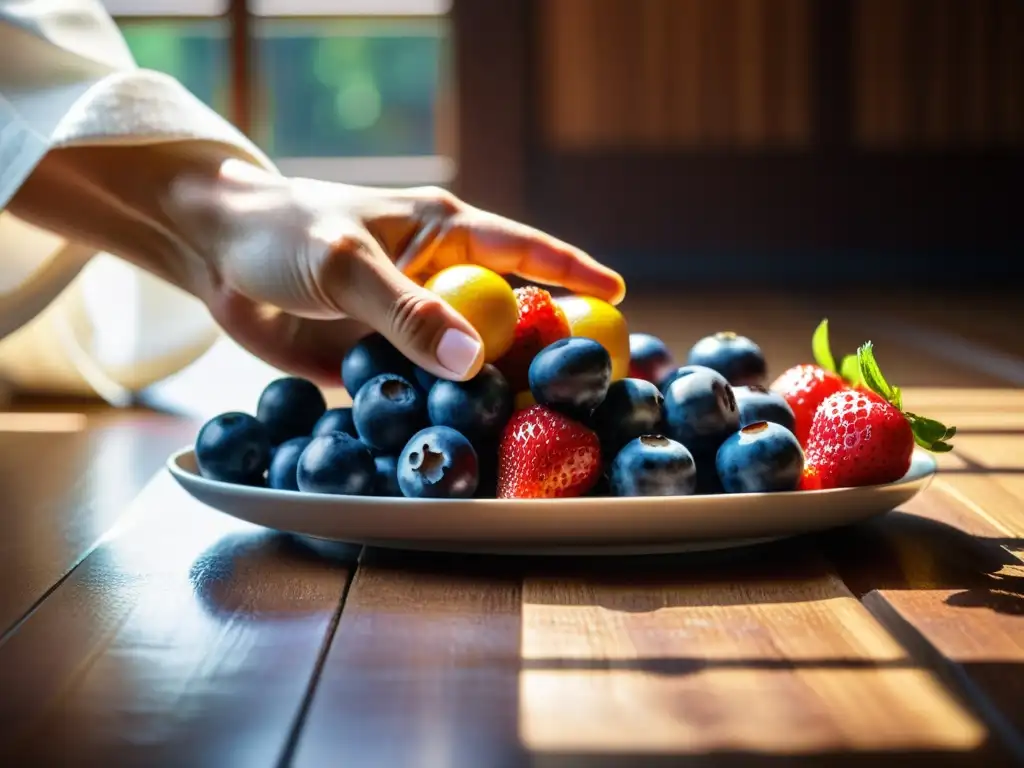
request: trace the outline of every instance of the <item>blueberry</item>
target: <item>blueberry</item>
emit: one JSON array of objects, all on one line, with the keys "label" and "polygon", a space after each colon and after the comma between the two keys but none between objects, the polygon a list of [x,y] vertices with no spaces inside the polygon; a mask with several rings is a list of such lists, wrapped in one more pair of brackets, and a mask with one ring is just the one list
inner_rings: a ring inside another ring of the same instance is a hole
[{"label": "blueberry", "polygon": [[300,456],[312,439],[308,437],[296,437],[284,442],[274,450],[267,475],[267,486],[274,489],[283,490],[298,491],[297,474],[297,468]]},{"label": "blueberry", "polygon": [[313,438],[300,456],[297,468],[297,483],[300,490],[309,493],[344,495],[372,495],[375,487],[376,471],[374,460],[366,446],[356,438],[342,432],[335,432]]},{"label": "blueberry", "polygon": [[360,439],[378,452],[395,455],[404,447],[409,438],[427,424],[427,417],[425,397],[406,379],[394,374],[381,374],[368,381],[357,393],[353,407],[354,422]]},{"label": "blueberry", "polygon": [[660,435],[644,435],[632,440],[614,457],[609,474],[610,488],[614,496],[683,496],[693,494],[696,488],[696,469],[694,459],[689,450],[680,443]]},{"label": "blueberry", "polygon": [[795,417],[792,409],[782,396],[764,387],[757,385],[733,387],[740,415],[740,426],[746,426],[759,421],[769,421],[780,425],[791,431],[795,430]]},{"label": "blueberry", "polygon": [[435,382],[437,382],[438,378],[424,369],[418,366],[416,366],[414,370],[414,380],[424,393],[429,393]]},{"label": "blueberry", "polygon": [[699,464],[706,457],[713,463],[715,454],[722,442],[739,428],[739,413],[732,388],[722,375],[710,369],[698,366],[691,366],[676,372],[678,376],[666,387],[664,408],[666,433],[669,437],[687,447]]},{"label": "blueberry", "polygon": [[656,434],[661,431],[663,395],[654,384],[647,380],[628,378],[615,381],[610,385],[605,398],[592,415],[590,423],[601,440],[602,455],[612,457],[630,441],[642,435]]},{"label": "blueberry", "polygon": [[358,438],[351,407],[339,407],[327,410],[316,423],[312,431],[314,437],[333,432],[343,432]]},{"label": "blueberry", "polygon": [[724,490],[728,493],[748,493],[792,491],[797,488],[804,465],[804,455],[796,437],[786,427],[762,420],[745,427],[725,441],[719,449],[716,460],[717,470]]},{"label": "blueberry", "polygon": [[703,367],[687,365],[675,369],[666,374],[658,384],[659,389],[663,395],[667,394],[669,386],[677,379],[692,372],[696,369]]},{"label": "blueberry", "polygon": [[767,367],[765,358],[759,346],[747,337],[730,332],[720,332],[699,340],[691,349],[688,356],[688,364],[704,366],[720,372],[733,386],[755,384],[764,385],[767,374]]},{"label": "blueberry", "polygon": [[649,334],[641,333],[634,333],[629,335],[630,357],[630,377],[641,379],[657,384],[661,382],[676,366],[673,360],[671,352],[661,339]]},{"label": "blueberry", "polygon": [[379,456],[374,458],[376,471],[375,496],[399,497],[403,495],[397,481],[397,458],[393,456]]},{"label": "blueberry", "polygon": [[374,333],[363,338],[349,350],[342,362],[342,380],[351,397],[355,398],[362,386],[372,379],[382,374],[389,373],[403,377],[407,381],[414,381],[415,366],[407,359],[381,334]]},{"label": "blueberry", "polygon": [[610,355],[602,345],[591,339],[579,337],[558,340],[541,350],[534,358],[529,367],[529,388],[537,403],[548,406],[576,419],[585,419],[602,402],[610,386],[612,368]]},{"label": "blueberry", "polygon": [[513,406],[513,394],[503,374],[493,365],[485,364],[474,378],[466,382],[458,382],[442,379],[438,380],[430,390],[427,400],[428,413],[431,423],[436,426],[448,426],[460,432],[476,445],[497,438],[512,414]]},{"label": "blueberry", "polygon": [[228,483],[251,485],[262,485],[264,473],[269,465],[271,448],[265,425],[248,414],[236,412],[229,412],[215,417],[204,424],[198,434],[195,446],[195,455],[200,474],[206,478]]},{"label": "blueberry", "polygon": [[477,454],[467,438],[452,428],[443,426],[433,426],[422,430],[413,436],[403,450],[398,461],[398,482],[404,496],[416,498],[471,498],[477,490],[479,479],[479,466]]},{"label": "blueberry", "polygon": [[271,382],[263,391],[258,401],[256,416],[266,427],[271,444],[276,446],[292,438],[310,436],[315,425],[327,409],[323,395],[316,385],[305,379],[293,377],[286,377]]}]

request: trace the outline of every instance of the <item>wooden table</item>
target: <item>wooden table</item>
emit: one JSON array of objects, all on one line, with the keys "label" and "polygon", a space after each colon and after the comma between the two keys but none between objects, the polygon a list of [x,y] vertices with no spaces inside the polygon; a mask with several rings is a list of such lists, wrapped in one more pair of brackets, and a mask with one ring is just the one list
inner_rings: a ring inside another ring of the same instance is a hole
[{"label": "wooden table", "polygon": [[[0,420],[0,766],[331,766],[716,765],[1020,765],[1024,763],[1024,404],[1020,308],[983,299],[957,316],[920,302],[913,314],[879,299],[869,312],[859,302],[837,298],[829,304],[838,348],[873,335],[883,367],[915,410],[955,423],[962,429],[932,488],[903,508],[867,524],[749,550],[715,555],[637,559],[543,560],[431,556],[353,549],[332,560],[293,540],[225,517],[189,499],[161,468],[168,453],[191,440],[197,424],[161,414],[66,405],[57,411],[23,405]],[[766,297],[739,300],[635,301],[626,306],[636,328],[660,332],[680,354],[701,334],[729,327],[760,339],[776,370],[807,357],[807,338],[822,309],[820,300]]]}]

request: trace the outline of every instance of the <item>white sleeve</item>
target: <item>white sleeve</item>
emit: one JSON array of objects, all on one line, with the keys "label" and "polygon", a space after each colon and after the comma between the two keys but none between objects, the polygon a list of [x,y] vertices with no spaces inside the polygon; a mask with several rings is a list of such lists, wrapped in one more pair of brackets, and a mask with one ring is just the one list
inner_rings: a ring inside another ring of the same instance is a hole
[{"label": "white sleeve", "polygon": [[[67,242],[49,233],[33,229],[3,209],[50,148],[120,144],[192,143],[208,152],[212,144],[227,157],[238,157],[272,170],[272,162],[245,136],[170,77],[137,67],[116,25],[97,0],[0,0],[0,340],[0,375],[24,387],[64,390],[96,390],[96,382],[83,382],[82,365],[94,367],[92,378],[110,378],[129,390],[139,389],[176,371],[211,344],[216,330],[199,303],[126,263]],[[40,324],[53,325],[39,313],[69,320],[79,362],[67,369],[66,360],[30,361],[27,356],[39,345]],[[137,300],[82,313],[81,306],[103,307],[113,303],[96,298],[116,285],[122,293],[130,285]],[[126,326],[133,329],[129,339],[123,332]],[[61,311],[50,302],[67,305]]]}]

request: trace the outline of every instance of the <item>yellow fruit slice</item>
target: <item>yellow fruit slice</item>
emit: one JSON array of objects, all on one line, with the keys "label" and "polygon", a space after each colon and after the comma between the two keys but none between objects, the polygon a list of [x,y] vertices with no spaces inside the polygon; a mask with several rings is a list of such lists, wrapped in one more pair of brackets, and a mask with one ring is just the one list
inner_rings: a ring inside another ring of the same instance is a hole
[{"label": "yellow fruit slice", "polygon": [[486,363],[494,362],[510,348],[514,340],[518,316],[518,304],[513,290],[506,280],[495,272],[479,266],[466,264],[449,267],[437,273],[426,282],[425,287],[445,300],[477,330],[483,340]]},{"label": "yellow fruit slice", "polygon": [[583,296],[571,296],[558,299],[557,302],[567,317],[573,336],[591,338],[604,346],[612,358],[612,380],[622,379],[628,375],[630,359],[629,334],[627,323],[621,312],[609,303],[593,297]]}]

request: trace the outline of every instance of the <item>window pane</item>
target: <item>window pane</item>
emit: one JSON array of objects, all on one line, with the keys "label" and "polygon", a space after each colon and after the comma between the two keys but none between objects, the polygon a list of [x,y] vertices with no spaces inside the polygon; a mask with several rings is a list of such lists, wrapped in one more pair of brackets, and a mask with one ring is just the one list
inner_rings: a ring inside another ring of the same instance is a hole
[{"label": "window pane", "polygon": [[199,98],[222,114],[227,114],[229,99],[228,95],[226,28],[222,21],[148,20],[121,20],[119,24],[130,49],[141,67],[164,72],[174,77]]},{"label": "window pane", "polygon": [[309,20],[263,19],[257,23],[256,140],[272,156],[279,158],[310,157],[400,157],[444,154],[450,144],[444,136],[448,119],[448,26],[445,18],[349,18]]}]

